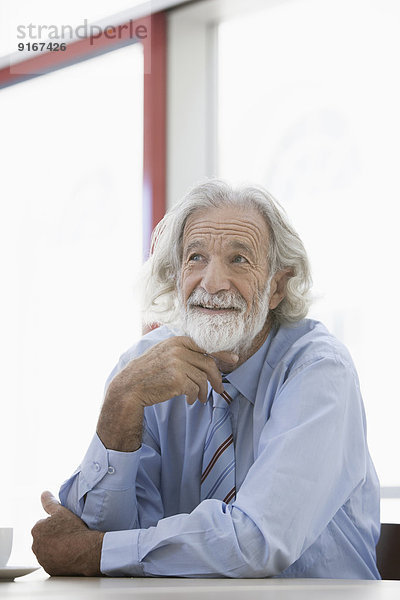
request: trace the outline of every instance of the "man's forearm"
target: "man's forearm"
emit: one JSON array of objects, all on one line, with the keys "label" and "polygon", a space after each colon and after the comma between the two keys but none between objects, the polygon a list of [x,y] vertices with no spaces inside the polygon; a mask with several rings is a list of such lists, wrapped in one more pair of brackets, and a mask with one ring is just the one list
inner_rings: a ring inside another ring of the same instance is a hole
[{"label": "man's forearm", "polygon": [[97,433],[102,442],[107,449],[125,452],[131,452],[136,450],[141,446],[142,440],[143,418],[143,406],[133,401],[132,396],[128,397],[111,384],[106,396],[98,422],[97,429]]}]

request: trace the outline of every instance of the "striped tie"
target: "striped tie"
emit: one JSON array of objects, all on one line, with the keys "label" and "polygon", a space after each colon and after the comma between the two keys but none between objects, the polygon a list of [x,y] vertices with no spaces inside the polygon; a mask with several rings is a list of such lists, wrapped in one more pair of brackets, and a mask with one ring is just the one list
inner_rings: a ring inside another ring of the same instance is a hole
[{"label": "striped tie", "polygon": [[225,392],[221,395],[212,390],[213,404],[213,409],[211,422],[207,434],[204,449],[201,482],[201,500],[212,498],[223,500],[226,504],[234,499],[236,494],[235,481],[235,462],[234,445],[229,406],[238,392],[230,383],[223,379]]}]

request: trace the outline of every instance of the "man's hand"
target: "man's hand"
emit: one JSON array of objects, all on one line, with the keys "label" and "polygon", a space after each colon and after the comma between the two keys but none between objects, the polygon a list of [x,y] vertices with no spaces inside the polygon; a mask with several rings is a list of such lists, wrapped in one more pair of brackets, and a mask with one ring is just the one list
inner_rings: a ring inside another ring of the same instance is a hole
[{"label": "man's hand", "polygon": [[104,533],[90,530],[82,520],[60,504],[50,492],[43,492],[41,499],[43,507],[50,517],[37,522],[32,531],[33,540],[32,549],[38,561],[48,574],[53,576],[73,575],[100,576],[100,563],[102,544]]},{"label": "man's hand", "polygon": [[[111,391],[116,390],[127,397],[134,395],[140,405],[145,406],[159,403],[178,395],[186,395],[188,404],[193,404],[198,397],[204,404],[207,400],[207,380],[219,394],[223,391],[221,374],[213,357],[205,353],[190,337],[178,336],[166,340],[155,345],[142,355],[130,362],[112,381],[110,385]],[[230,352],[219,352],[218,358],[233,366],[237,363],[238,356]]]},{"label": "man's hand", "polygon": [[98,423],[97,432],[104,445],[110,449],[121,451],[133,451],[140,447],[141,441],[143,411],[144,407],[163,402],[175,396],[185,395],[188,403],[193,404],[197,398],[203,403],[207,402],[208,380],[218,393],[222,393],[223,389],[221,374],[216,364],[217,360],[228,366],[235,366],[239,357],[231,352],[220,352],[214,359],[195,344],[191,338],[184,336],[177,336],[159,343],[137,358],[132,360],[111,382],[106,395]]}]

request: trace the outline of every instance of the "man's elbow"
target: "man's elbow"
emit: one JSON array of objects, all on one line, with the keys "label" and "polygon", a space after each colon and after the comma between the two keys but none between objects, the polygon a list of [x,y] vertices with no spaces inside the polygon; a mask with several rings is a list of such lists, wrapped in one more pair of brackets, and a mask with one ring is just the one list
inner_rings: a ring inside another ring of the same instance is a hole
[{"label": "man's elbow", "polygon": [[233,508],[231,515],[234,528],[237,546],[237,551],[240,556],[240,564],[227,576],[241,578],[263,578],[270,577],[279,573],[283,568],[277,568],[276,563],[282,562],[282,560],[272,561],[268,541],[263,533],[251,519],[250,517],[238,509]]}]

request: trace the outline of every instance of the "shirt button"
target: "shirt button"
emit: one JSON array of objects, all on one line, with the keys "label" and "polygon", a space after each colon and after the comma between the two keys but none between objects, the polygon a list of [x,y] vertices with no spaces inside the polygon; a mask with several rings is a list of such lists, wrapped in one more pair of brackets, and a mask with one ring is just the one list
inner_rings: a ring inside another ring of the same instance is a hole
[{"label": "shirt button", "polygon": [[115,468],[113,466],[109,466],[108,471],[109,474],[114,474],[115,472]]},{"label": "shirt button", "polygon": [[100,468],[100,464],[98,462],[94,462],[93,465],[94,470],[97,472],[99,472],[101,467]]}]

